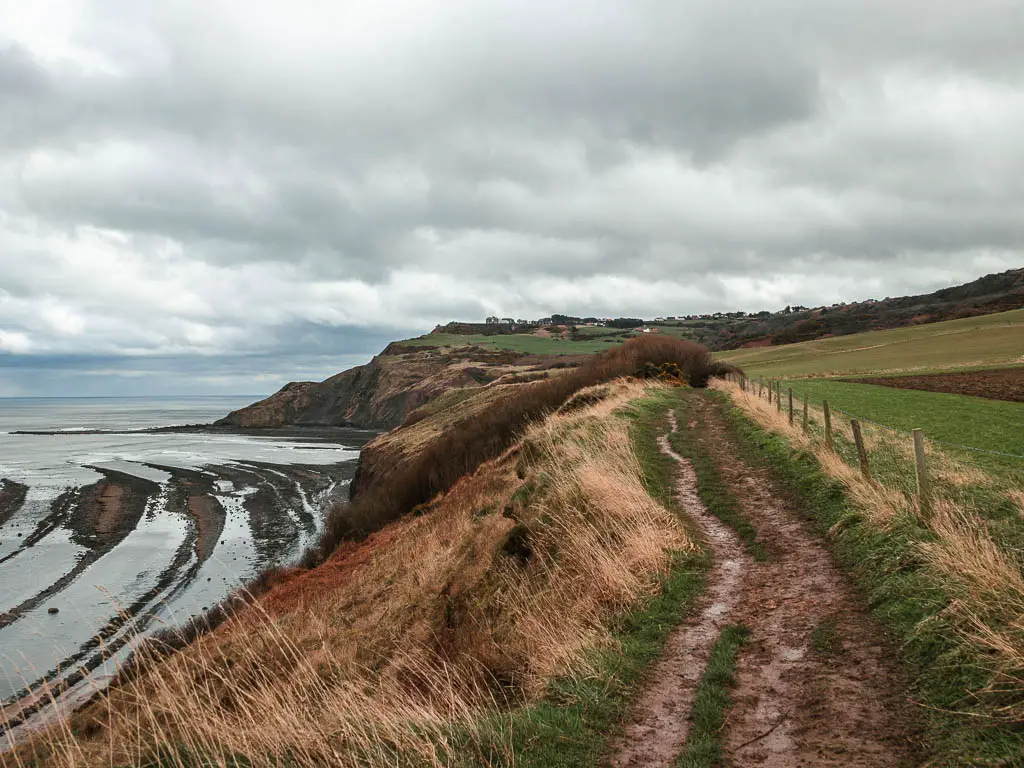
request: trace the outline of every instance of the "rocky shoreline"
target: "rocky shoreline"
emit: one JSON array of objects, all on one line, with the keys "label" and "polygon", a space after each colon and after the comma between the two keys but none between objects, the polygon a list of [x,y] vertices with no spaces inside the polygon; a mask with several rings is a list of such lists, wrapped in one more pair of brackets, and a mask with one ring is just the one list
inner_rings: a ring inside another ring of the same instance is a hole
[{"label": "rocky shoreline", "polygon": [[[38,692],[47,689],[56,693],[70,691],[114,659],[122,659],[140,638],[157,628],[198,616],[270,568],[293,561],[318,538],[326,508],[344,500],[357,463],[351,459],[335,463],[274,464],[255,460],[236,460],[188,468],[139,461],[126,469],[84,465],[101,479],[40,498],[30,484],[0,479],[0,546],[0,578],[11,587],[0,607],[0,646],[10,658],[23,656],[21,688],[0,690],[0,735],[39,707]],[[359,448],[377,433],[364,430],[308,429],[243,430],[207,426],[171,428],[178,433],[228,433],[291,442],[301,449]],[[31,638],[39,637],[69,650],[59,657],[35,647]],[[109,602],[94,594],[96,589],[112,593]],[[84,612],[87,622],[76,620]]]}]

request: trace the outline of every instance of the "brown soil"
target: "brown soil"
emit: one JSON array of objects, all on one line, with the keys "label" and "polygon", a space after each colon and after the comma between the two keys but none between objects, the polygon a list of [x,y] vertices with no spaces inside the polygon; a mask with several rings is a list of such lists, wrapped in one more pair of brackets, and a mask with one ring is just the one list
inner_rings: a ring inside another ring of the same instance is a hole
[{"label": "brown soil", "polygon": [[990,399],[1024,402],[1024,367],[938,374],[849,379],[843,381],[871,384],[896,388],[968,395]]},{"label": "brown soil", "polygon": [[[688,461],[670,453],[680,464],[678,495],[707,536],[716,564],[709,581],[709,597],[694,626],[684,625],[673,634],[664,657],[654,669],[625,736],[633,742],[616,750],[617,765],[669,765],[684,743],[688,727],[685,714],[721,626],[743,623],[752,633],[738,660],[738,681],[722,740],[729,765],[792,768],[803,766],[900,766],[920,764],[915,712],[905,695],[908,681],[893,661],[898,653],[883,629],[867,616],[855,593],[835,566],[823,543],[804,527],[767,472],[741,460],[720,415],[710,402],[698,397],[692,428],[702,449],[708,452],[772,559],[758,563],[739,551],[735,535],[709,536],[708,515],[696,498],[696,479]],[[735,568],[725,601],[720,599],[726,568]],[[709,619],[709,606],[721,606]]]},{"label": "brown soil", "polygon": [[[713,556],[713,564],[699,611],[671,633],[662,656],[649,675],[648,684],[635,703],[632,715],[623,735],[614,748],[611,764],[615,766],[639,766],[670,765],[685,743],[690,725],[688,715],[692,707],[696,688],[715,642],[723,628],[731,622],[744,575],[752,563],[734,532],[707,511],[697,493],[697,476],[691,464],[672,450],[665,436],[658,441],[662,451],[680,464],[675,495],[688,517],[696,523]],[[673,412],[670,416],[673,432],[677,427]]]},{"label": "brown soil", "polygon": [[[774,559],[754,565],[736,616],[753,631],[740,659],[739,681],[725,741],[727,753],[736,765],[787,766],[894,766],[915,764],[916,717],[905,693],[908,681],[892,661],[899,654],[882,627],[868,617],[855,593],[835,566],[823,543],[805,528],[766,472],[741,461],[718,412],[707,400],[698,400],[701,446],[708,452]],[[835,638],[834,647],[826,652],[811,646],[814,632]]]}]

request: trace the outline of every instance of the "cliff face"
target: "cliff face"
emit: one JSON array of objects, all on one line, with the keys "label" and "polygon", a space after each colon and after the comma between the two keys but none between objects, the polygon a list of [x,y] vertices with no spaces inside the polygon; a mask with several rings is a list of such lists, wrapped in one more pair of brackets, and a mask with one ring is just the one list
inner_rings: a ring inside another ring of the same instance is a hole
[{"label": "cliff face", "polygon": [[219,426],[258,428],[290,426],[345,426],[374,429],[391,429],[399,425],[411,411],[451,389],[482,384],[491,381],[509,370],[508,356],[479,350],[466,349],[457,354],[444,354],[432,349],[419,350],[407,347],[394,350],[390,348],[367,364],[350,369],[321,382],[291,382],[274,395],[231,414],[215,423]]}]

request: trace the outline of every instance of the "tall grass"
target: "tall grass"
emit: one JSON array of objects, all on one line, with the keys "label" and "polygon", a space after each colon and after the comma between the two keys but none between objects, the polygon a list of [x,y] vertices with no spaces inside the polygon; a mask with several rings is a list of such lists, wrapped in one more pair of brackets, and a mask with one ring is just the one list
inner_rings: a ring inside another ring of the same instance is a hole
[{"label": "tall grass", "polygon": [[575,393],[585,388],[623,376],[632,376],[648,362],[658,366],[668,362],[676,364],[691,387],[704,387],[711,376],[736,369],[715,362],[706,347],[692,342],[661,336],[639,337],[595,356],[577,368],[563,375],[510,388],[506,395],[493,401],[469,418],[448,427],[438,436],[388,472],[385,481],[373,483],[358,494],[350,504],[340,505],[329,514],[321,540],[304,564],[313,565],[325,558],[343,542],[362,538],[451,487],[460,478],[506,450],[529,424],[556,410]]},{"label": "tall grass", "polygon": [[949,585],[953,598],[948,610],[956,620],[958,630],[971,645],[980,650],[993,674],[984,691],[999,719],[1024,726],[1024,561],[1020,554],[1006,551],[995,544],[984,521],[974,512],[949,501],[942,501],[937,504],[929,524],[936,535],[935,539],[922,544],[921,549],[927,561]]},{"label": "tall grass", "polygon": [[614,382],[592,405],[551,416],[527,428],[519,442],[432,501],[429,514],[405,517],[359,543],[349,542],[321,567],[296,576],[179,653],[147,666],[62,727],[36,738],[7,760],[15,765],[78,766],[157,764],[164,766],[279,766],[449,764],[458,745],[473,744],[475,724],[542,695],[552,677],[588,676],[592,649],[612,644],[614,618],[656,589],[676,552],[694,549],[678,519],[647,494],[643,473],[633,451],[628,422],[614,413],[656,384]]}]

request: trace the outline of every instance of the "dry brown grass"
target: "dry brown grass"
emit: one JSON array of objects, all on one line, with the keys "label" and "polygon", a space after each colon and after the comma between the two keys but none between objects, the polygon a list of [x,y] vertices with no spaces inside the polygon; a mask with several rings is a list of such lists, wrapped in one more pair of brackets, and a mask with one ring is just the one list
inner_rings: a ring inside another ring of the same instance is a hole
[{"label": "dry brown grass", "polygon": [[[778,412],[774,402],[770,405],[753,392],[744,392],[735,384],[726,380],[715,380],[711,386],[730,395],[735,403],[764,428],[785,435],[791,444],[801,449],[813,452],[827,473],[842,482],[863,513],[870,518],[875,525],[881,528],[887,527],[897,515],[909,512],[913,506],[901,492],[865,480],[857,468],[852,467],[836,454],[825,447],[823,443],[803,433],[799,415],[793,425],[789,424],[787,411]],[[849,425],[838,419],[833,419],[834,434],[852,440],[852,433]],[[815,406],[809,406],[809,415],[819,423],[823,421],[823,413]]]},{"label": "dry brown grass", "polygon": [[633,375],[647,367],[672,363],[691,386],[705,387],[710,377],[736,370],[715,362],[705,346],[680,339],[647,335],[589,357],[577,367],[561,375],[529,383],[504,387],[505,392],[467,418],[462,418],[437,431],[433,439],[417,443],[418,449],[410,455],[400,451],[387,451],[385,443],[374,441],[363,448],[359,471],[353,483],[353,503],[328,513],[318,545],[308,551],[303,564],[318,565],[345,541],[358,541],[449,489],[488,460],[499,457],[513,445],[527,427],[559,409],[569,398],[588,387]]},{"label": "dry brown grass", "polygon": [[988,692],[997,695],[1010,692],[1009,703],[996,709],[999,715],[1014,722],[1024,722],[1024,707],[1018,693],[1024,689],[1024,563],[1019,556],[998,547],[989,534],[986,522],[973,512],[948,501],[936,503],[930,525],[938,538],[920,546],[928,563],[942,575],[956,597],[947,611],[956,618],[963,636],[981,650],[990,661],[995,675]]},{"label": "dry brown grass", "polygon": [[613,642],[608,628],[614,616],[656,588],[674,550],[692,548],[677,518],[648,497],[625,423],[613,411],[644,392],[643,384],[616,382],[605,400],[568,414],[554,415],[529,429],[523,440],[433,501],[422,515],[397,521],[363,542],[346,544],[323,566],[296,576],[207,636],[117,688],[72,721],[73,728],[56,729],[23,748],[19,759],[37,755],[42,765],[62,767],[137,764],[161,748],[165,765],[185,766],[190,756],[203,756],[210,765],[225,765],[241,754],[254,766],[393,765],[401,755],[440,765],[452,758],[452,728],[471,730],[480,716],[535,697],[554,675],[586,675],[588,650]]},{"label": "dry brown grass", "polygon": [[822,447],[816,447],[814,452],[826,473],[842,482],[851,498],[873,525],[882,530],[887,529],[898,515],[913,513],[915,507],[907,496],[900,491],[877,483],[866,481],[858,469],[851,466],[835,453]]},{"label": "dry brown grass", "polygon": [[953,486],[992,486],[996,484],[993,478],[977,466],[965,463],[934,449],[930,441],[926,441],[927,451],[930,457],[929,466],[929,473],[937,482]]}]

